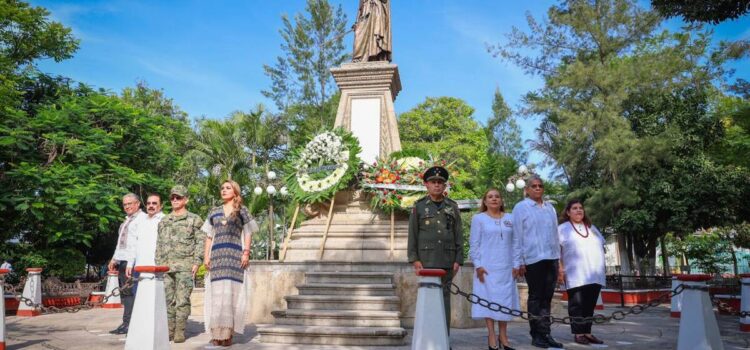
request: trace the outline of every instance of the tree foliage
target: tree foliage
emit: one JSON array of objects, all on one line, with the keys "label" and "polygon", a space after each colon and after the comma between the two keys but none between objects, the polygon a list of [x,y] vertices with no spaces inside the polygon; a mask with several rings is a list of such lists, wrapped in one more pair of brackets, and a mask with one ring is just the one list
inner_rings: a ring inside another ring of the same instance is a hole
[{"label": "tree foliage", "polygon": [[669,17],[681,16],[686,22],[706,22],[716,24],[726,20],[735,19],[746,14],[750,11],[750,0],[716,0],[706,1],[684,0],[652,0],[652,6],[664,16]]},{"label": "tree foliage", "polygon": [[721,65],[728,56],[710,50],[711,33],[699,30],[674,33],[659,30],[660,18],[657,13],[640,8],[633,0],[596,1],[570,0],[549,9],[547,20],[539,21],[528,15],[529,32],[514,28],[505,43],[489,47],[490,52],[522,67],[527,73],[542,76],[545,87],[524,96],[525,113],[543,116],[533,148],[547,155],[547,161],[570,186],[571,196],[587,198],[587,208],[598,226],[612,226],[627,236],[628,249],[635,252],[635,258],[652,260],[647,265],[652,268],[658,238],[671,231],[683,234],[720,222],[732,222],[746,213],[737,199],[748,193],[747,170],[717,163],[711,159],[709,150],[721,141],[724,131],[713,110],[718,90],[713,83],[726,75]]},{"label": "tree foliage", "polygon": [[309,139],[323,129],[329,129],[333,126],[338,100],[338,95],[329,69],[342,63],[349,57],[344,51],[343,37],[346,33],[346,17],[341,6],[334,7],[326,0],[308,0],[304,14],[296,14],[292,20],[286,15],[282,15],[282,27],[280,31],[283,41],[281,48],[284,56],[279,56],[273,66],[264,65],[265,74],[271,79],[271,87],[267,90],[262,91],[263,95],[273,100],[294,132],[289,135],[293,147],[301,146],[303,141]]},{"label": "tree foliage", "polygon": [[485,130],[473,119],[474,109],[463,101],[457,98],[449,97],[428,98],[414,108],[401,114],[398,121],[401,140],[403,149],[420,149],[425,151],[429,154],[448,161],[454,161],[458,174],[451,174],[450,182],[454,186],[450,195],[454,198],[469,198],[473,199],[482,194],[483,188],[479,188],[476,177],[487,158],[488,142]]}]

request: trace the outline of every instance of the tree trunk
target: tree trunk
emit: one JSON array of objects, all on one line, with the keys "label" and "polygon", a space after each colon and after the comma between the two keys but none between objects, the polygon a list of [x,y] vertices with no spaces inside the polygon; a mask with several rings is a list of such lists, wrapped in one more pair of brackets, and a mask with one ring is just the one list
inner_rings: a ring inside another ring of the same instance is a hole
[{"label": "tree trunk", "polygon": [[669,254],[667,250],[665,241],[664,236],[662,236],[658,239],[660,239],[661,251],[663,267],[663,274],[664,276],[668,276],[670,275]]}]

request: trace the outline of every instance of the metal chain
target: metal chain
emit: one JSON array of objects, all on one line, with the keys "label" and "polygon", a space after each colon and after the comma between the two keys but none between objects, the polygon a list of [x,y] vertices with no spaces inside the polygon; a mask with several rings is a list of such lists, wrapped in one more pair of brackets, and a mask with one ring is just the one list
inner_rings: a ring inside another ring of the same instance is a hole
[{"label": "metal chain", "polygon": [[732,306],[728,304],[723,302],[714,296],[710,296],[712,304],[716,306],[718,310],[730,315],[734,316],[738,316],[741,318],[750,317],[750,311],[741,311],[735,310]]},{"label": "metal chain", "polygon": [[136,279],[132,278],[127,279],[124,285],[113,289],[110,294],[106,295],[99,301],[95,302],[87,301],[79,305],[63,307],[51,306],[45,306],[41,303],[34,303],[34,301],[21,295],[17,296],[16,297],[27,306],[35,309],[39,309],[42,314],[59,313],[67,312],[68,313],[75,313],[81,310],[86,310],[101,306],[106,303],[112,297],[116,297],[121,295],[122,291],[126,291],[132,289],[136,282],[137,281],[154,279],[154,276],[140,276]]},{"label": "metal chain", "polygon": [[680,284],[672,290],[645,304],[637,304],[624,311],[616,311],[609,315],[596,314],[590,317],[572,317],[568,316],[564,317],[533,315],[526,311],[518,310],[509,308],[482,298],[472,293],[467,293],[461,290],[456,284],[452,282],[445,287],[450,293],[462,296],[467,299],[470,303],[479,305],[493,311],[498,312],[515,317],[520,317],[525,320],[549,320],[550,323],[574,324],[587,324],[592,323],[597,324],[601,324],[609,322],[613,320],[621,320],[631,314],[636,315],[642,313],[647,309],[667,302],[673,297],[683,292],[687,286]]}]

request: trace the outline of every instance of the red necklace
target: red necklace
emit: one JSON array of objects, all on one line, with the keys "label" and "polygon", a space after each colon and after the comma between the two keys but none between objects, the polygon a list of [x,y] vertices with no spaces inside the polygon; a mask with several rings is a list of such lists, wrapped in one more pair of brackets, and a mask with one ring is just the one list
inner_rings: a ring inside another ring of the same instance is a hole
[{"label": "red necklace", "polygon": [[582,233],[577,230],[576,225],[575,223],[571,222],[571,225],[575,231],[578,235],[584,238],[586,238],[589,236],[589,232],[588,228],[584,223],[584,226],[586,233],[584,236]]}]

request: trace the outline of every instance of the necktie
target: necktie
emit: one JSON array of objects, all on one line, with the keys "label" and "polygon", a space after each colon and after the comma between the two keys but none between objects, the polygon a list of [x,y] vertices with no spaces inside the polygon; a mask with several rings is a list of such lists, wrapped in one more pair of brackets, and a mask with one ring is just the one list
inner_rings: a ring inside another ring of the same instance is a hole
[{"label": "necktie", "polygon": [[128,216],[126,220],[123,224],[120,229],[120,237],[118,245],[119,248],[124,249],[127,247],[127,239],[128,233],[127,229],[129,225],[129,224],[135,216],[135,213],[134,215]]}]

